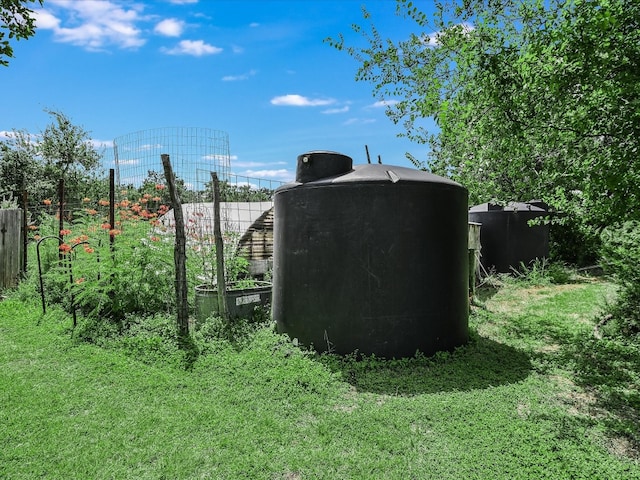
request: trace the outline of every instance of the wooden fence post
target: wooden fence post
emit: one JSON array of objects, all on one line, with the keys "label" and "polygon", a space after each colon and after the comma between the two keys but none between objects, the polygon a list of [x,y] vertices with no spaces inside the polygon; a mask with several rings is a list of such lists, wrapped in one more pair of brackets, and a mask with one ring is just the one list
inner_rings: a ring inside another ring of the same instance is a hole
[{"label": "wooden fence post", "polygon": [[[113,230],[116,228],[115,225],[115,170],[110,168],[109,173],[109,219],[110,229]],[[114,242],[115,240],[115,235],[112,233],[110,233],[110,240],[109,238],[111,252],[113,253]]]},{"label": "wooden fence post", "polygon": [[[58,185],[58,190],[59,208],[58,212],[59,218],[59,223],[57,235],[59,236],[59,248],[64,242],[63,237],[60,232],[64,229],[64,204],[65,200],[64,195],[64,187],[65,185],[64,178],[60,178]],[[62,264],[64,257],[62,250],[59,250],[59,262],[62,266]]]},{"label": "wooden fence post", "polygon": [[228,321],[228,316],[225,273],[224,260],[224,244],[221,232],[220,211],[220,191],[219,180],[216,172],[211,172],[214,195],[214,232],[216,252],[216,271],[219,313],[222,318]]},{"label": "wooden fence post", "polygon": [[175,274],[175,283],[177,314],[177,321],[179,333],[183,338],[189,336],[188,310],[188,294],[186,272],[186,238],[183,214],[181,202],[176,190],[175,179],[168,154],[162,154],[161,158],[172,204],[173,205],[175,224],[175,241],[174,252]]}]

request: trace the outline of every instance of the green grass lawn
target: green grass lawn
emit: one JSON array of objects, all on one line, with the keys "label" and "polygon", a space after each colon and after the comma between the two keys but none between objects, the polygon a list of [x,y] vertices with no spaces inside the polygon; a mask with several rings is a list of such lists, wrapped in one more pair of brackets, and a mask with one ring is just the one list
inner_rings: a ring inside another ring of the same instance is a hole
[{"label": "green grass lawn", "polygon": [[0,304],[0,479],[137,479],[141,478],[286,479],[627,479],[640,478],[638,415],[640,411],[640,348],[620,340],[596,340],[592,333],[603,299],[614,291],[611,284],[596,281],[538,288],[509,285],[484,294],[487,310],[478,309],[470,319],[472,342],[454,353],[389,361],[318,356],[302,351],[267,327],[256,330],[241,342],[222,342],[197,358],[189,371],[124,350],[87,344],[70,335],[70,319],[55,311],[42,318],[38,304],[10,298]]}]

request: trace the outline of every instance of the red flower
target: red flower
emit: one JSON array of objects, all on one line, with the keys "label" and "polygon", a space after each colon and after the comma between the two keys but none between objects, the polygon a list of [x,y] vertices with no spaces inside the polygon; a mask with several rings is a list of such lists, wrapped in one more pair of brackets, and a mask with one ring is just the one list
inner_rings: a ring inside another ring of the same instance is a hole
[{"label": "red flower", "polygon": [[94,253],[94,249],[90,247],[86,246],[85,245],[84,250],[87,254],[91,254]]},{"label": "red flower", "polygon": [[43,204],[46,205],[51,205],[52,203],[53,202],[49,199],[45,199],[44,201],[43,199]]},{"label": "red flower", "polygon": [[101,226],[102,229],[109,230],[111,229],[111,225],[108,223],[103,223]]},{"label": "red flower", "polygon": [[156,190],[163,190],[167,187],[163,184],[156,184],[155,187]]},{"label": "red flower", "polygon": [[80,284],[84,282],[85,281],[84,277],[82,277],[75,280],[75,283],[79,285]]},{"label": "red flower", "polygon": [[64,243],[59,246],[60,253],[61,251],[64,255],[65,254],[71,251],[71,246],[70,246],[67,244]]},{"label": "red flower", "polygon": [[63,229],[59,231],[60,236],[63,236],[68,235],[72,233],[72,231],[68,229]]},{"label": "red flower", "polygon": [[87,235],[83,234],[79,236],[71,241],[74,245],[77,244],[88,241],[89,237]]},{"label": "red flower", "polygon": [[111,229],[110,231],[109,229],[109,234],[114,236],[122,233],[122,231],[118,229]]},{"label": "red flower", "polygon": [[99,205],[102,206],[107,206],[109,205],[109,201],[108,200],[100,199],[98,202]]}]

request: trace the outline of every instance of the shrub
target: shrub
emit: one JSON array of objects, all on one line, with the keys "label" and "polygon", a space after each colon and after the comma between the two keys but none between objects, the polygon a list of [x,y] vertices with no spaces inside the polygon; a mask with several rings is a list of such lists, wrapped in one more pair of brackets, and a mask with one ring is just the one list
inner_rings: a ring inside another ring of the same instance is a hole
[{"label": "shrub", "polygon": [[621,289],[617,299],[609,308],[609,313],[613,316],[622,334],[640,334],[640,221],[627,221],[623,223],[608,227],[601,234],[602,243],[601,254],[603,266],[607,272],[613,274]]},{"label": "shrub", "polygon": [[552,260],[566,263],[578,266],[587,266],[595,264],[598,260],[600,244],[600,240],[598,232],[592,228],[570,219],[565,219],[551,225],[550,230],[550,256]]},{"label": "shrub", "polygon": [[519,283],[531,286],[547,286],[553,284],[563,284],[571,282],[575,272],[560,262],[552,262],[544,258],[533,261],[528,266],[521,262],[519,269],[512,269],[512,275],[500,275],[504,282],[513,279]]},{"label": "shrub", "polygon": [[[59,232],[56,218],[52,215],[44,215],[40,218],[38,234],[42,237],[52,236],[39,246],[44,284],[47,302],[63,304],[68,311],[71,307],[70,300],[73,296],[74,305],[85,315],[111,319],[121,323],[127,314],[136,313],[143,314],[171,311],[174,307],[173,283],[172,236],[157,234],[151,222],[121,215],[116,230],[110,227],[96,209],[89,213],[76,212],[73,223],[66,229]],[[117,237],[112,249],[109,244],[110,232]],[[64,240],[63,247],[58,247],[58,236]],[[59,260],[59,251],[64,253]]]}]

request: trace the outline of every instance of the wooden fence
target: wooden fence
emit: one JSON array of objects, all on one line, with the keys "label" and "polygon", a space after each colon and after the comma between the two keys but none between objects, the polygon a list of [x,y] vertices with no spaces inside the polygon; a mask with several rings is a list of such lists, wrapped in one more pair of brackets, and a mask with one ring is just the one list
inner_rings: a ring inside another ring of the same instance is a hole
[{"label": "wooden fence", "polygon": [[24,246],[23,235],[23,211],[20,209],[0,209],[0,290],[17,286],[21,274],[23,269],[23,250]]}]

